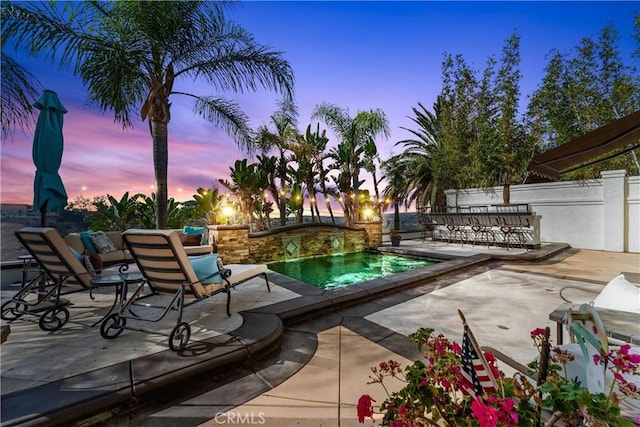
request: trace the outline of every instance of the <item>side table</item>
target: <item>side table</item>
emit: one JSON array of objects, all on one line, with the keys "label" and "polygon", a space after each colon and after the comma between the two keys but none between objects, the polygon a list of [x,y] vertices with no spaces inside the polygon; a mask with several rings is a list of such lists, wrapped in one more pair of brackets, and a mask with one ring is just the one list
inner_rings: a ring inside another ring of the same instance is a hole
[{"label": "side table", "polygon": [[126,302],[128,290],[128,285],[131,284],[138,283],[144,280],[143,275],[137,272],[133,272],[131,273],[126,273],[112,274],[97,276],[91,280],[91,285],[95,288],[109,287],[116,286],[114,301],[108,312],[100,319],[91,326],[93,327],[100,323],[112,313],[119,301],[121,309]]}]

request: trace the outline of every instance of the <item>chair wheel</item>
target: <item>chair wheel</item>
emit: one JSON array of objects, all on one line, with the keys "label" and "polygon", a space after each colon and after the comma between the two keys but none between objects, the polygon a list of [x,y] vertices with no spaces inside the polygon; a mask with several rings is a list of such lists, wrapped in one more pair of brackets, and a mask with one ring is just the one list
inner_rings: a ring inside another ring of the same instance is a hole
[{"label": "chair wheel", "polygon": [[185,322],[182,322],[175,326],[170,335],[169,342],[169,346],[172,351],[180,351],[184,349],[187,345],[190,338],[191,333],[189,324]]},{"label": "chair wheel", "polygon": [[106,318],[101,324],[100,333],[103,338],[108,339],[113,339],[120,335],[126,325],[126,319],[121,317],[117,313],[113,313]]},{"label": "chair wheel", "polygon": [[54,307],[45,311],[43,315],[39,318],[39,326],[42,330],[47,331],[55,331],[61,328],[65,324],[66,324],[69,318],[69,312],[66,308],[62,307]]},{"label": "chair wheel", "polygon": [[1,307],[1,312],[0,317],[2,320],[11,321],[18,319],[28,311],[28,304],[22,300],[12,300],[4,303]]}]

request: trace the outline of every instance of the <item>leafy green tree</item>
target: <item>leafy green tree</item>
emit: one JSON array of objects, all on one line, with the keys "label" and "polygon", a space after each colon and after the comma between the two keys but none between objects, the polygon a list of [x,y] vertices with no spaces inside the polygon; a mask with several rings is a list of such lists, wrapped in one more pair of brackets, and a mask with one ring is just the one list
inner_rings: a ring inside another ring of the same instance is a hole
[{"label": "leafy green tree", "polygon": [[380,109],[373,109],[366,111],[358,111],[354,117],[350,117],[348,110],[329,103],[322,103],[315,108],[311,119],[319,119],[324,121],[327,125],[340,139],[340,144],[347,158],[339,161],[347,161],[348,165],[340,165],[343,169],[344,173],[348,175],[351,182],[349,198],[353,198],[353,202],[346,202],[347,205],[351,204],[351,209],[345,212],[345,221],[347,225],[352,225],[358,220],[359,208],[358,194],[361,183],[360,176],[360,171],[364,164],[365,149],[370,140],[374,140],[380,136],[386,138],[390,135],[389,123],[385,113]]},{"label": "leafy green tree", "polygon": [[[640,78],[636,67],[625,64],[618,48],[619,33],[611,24],[601,30],[597,39],[589,38],[582,39],[577,47],[566,53],[552,50],[542,83],[533,94],[527,112],[532,136],[538,144],[538,150],[542,151],[559,146],[584,134],[640,109]],[[562,179],[578,179],[597,178],[601,170],[617,169],[638,170],[632,152],[563,175]],[[634,21],[636,34],[640,31],[640,21],[637,14]]]},{"label": "leafy green tree", "polygon": [[[88,89],[90,98],[102,111],[114,111],[115,120],[131,127],[134,111],[140,111],[142,120],[148,120],[153,146],[154,169],[157,192],[157,224],[159,228],[167,228],[167,194],[168,126],[171,116],[171,97],[180,95],[192,100],[195,114],[223,128],[241,147],[250,148],[251,140],[247,119],[238,104],[216,94],[221,91],[255,90],[261,87],[291,93],[293,86],[293,72],[279,52],[273,52],[256,42],[252,35],[225,17],[228,2],[181,1],[168,2],[150,1],[92,2],[2,2],[2,36],[14,41],[17,49],[59,60],[61,66],[69,66]],[[174,89],[174,81],[206,81],[215,92],[211,95],[201,95]]]},{"label": "leafy green tree", "polygon": [[[521,74],[519,70],[520,58],[519,48],[520,40],[518,35],[514,34],[505,42],[498,70],[495,70],[496,62],[490,58],[479,87],[477,110],[477,133],[475,143],[471,146],[474,169],[479,186],[485,187],[501,184],[507,187],[513,181],[521,178],[531,152],[525,132],[524,121],[518,111],[519,106]],[[510,201],[506,197],[505,204]],[[506,190],[505,195],[510,194]]]},{"label": "leafy green tree", "polygon": [[139,193],[130,197],[129,192],[125,192],[121,198],[117,199],[108,193],[105,199],[97,199],[94,203],[95,212],[87,216],[86,221],[92,225],[88,228],[92,230],[115,231],[125,231],[130,228],[135,228],[141,226],[144,221],[143,207],[141,210],[140,200],[145,198],[144,194]]},{"label": "leafy green tree", "polygon": [[219,193],[218,188],[209,188],[207,189],[200,187],[196,190],[198,194],[192,195],[196,203],[196,209],[198,220],[202,222],[206,225],[214,224],[218,224],[218,218],[219,218],[222,205],[222,197]]},{"label": "leafy green tree", "polygon": [[[146,229],[152,229],[156,228],[156,222],[157,200],[156,193],[153,193],[149,196],[142,195],[141,199],[138,203],[138,210],[137,215],[140,226]],[[168,228],[177,229],[185,227],[193,213],[180,202],[178,202],[173,198],[169,198],[167,202],[167,214]]]},{"label": "leafy green tree", "polygon": [[434,160],[434,166],[446,172],[446,179],[451,185],[446,188],[465,188],[473,186],[477,181],[473,167],[472,148],[476,140],[477,134],[476,123],[473,119],[477,112],[476,104],[478,87],[478,82],[474,72],[465,61],[461,55],[452,56],[446,55],[442,65],[443,88],[439,97],[440,107],[440,118],[442,133],[443,155]]}]

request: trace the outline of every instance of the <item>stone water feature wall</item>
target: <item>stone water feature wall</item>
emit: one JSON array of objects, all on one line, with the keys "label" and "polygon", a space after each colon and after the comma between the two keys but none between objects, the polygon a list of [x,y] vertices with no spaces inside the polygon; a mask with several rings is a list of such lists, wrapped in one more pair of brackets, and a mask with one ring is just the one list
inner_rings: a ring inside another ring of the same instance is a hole
[{"label": "stone water feature wall", "polygon": [[221,225],[209,226],[210,243],[217,245],[217,250],[225,263],[263,263],[280,260],[348,252],[355,252],[382,245],[382,227],[380,222],[358,223],[355,228],[325,224],[298,224],[268,231],[249,234],[249,226],[237,226]]}]

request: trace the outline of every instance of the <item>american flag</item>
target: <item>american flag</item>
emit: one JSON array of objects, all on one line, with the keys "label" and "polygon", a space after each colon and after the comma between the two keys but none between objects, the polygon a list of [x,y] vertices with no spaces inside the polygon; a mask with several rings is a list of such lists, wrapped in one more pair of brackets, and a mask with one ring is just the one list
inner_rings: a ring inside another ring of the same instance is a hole
[{"label": "american flag", "polygon": [[486,361],[483,356],[468,326],[465,323],[462,344],[462,350],[461,354],[463,375],[473,386],[473,388],[463,388],[463,392],[472,396],[481,395],[485,392],[496,392],[495,381]]}]

